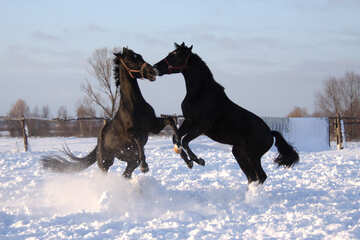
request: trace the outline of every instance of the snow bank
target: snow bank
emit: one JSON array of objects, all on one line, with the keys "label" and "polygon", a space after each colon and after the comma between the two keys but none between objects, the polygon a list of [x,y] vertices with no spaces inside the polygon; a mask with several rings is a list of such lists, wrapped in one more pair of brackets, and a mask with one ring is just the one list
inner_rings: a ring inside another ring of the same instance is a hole
[{"label": "snow bank", "polygon": [[290,118],[289,125],[289,132],[285,134],[289,142],[293,143],[296,148],[301,151],[309,151],[307,152],[316,151],[320,151],[329,150],[330,146],[329,145],[329,126],[327,118]]},{"label": "snow bank", "polygon": [[348,147],[342,151],[332,150],[317,152],[300,152],[300,162],[292,169],[279,168],[272,162],[277,153],[269,150],[262,159],[262,165],[269,178],[261,188],[255,184],[247,185],[247,181],[231,153],[231,147],[217,143],[205,137],[200,137],[191,143],[192,150],[206,161],[206,167],[195,165],[191,171],[173,150],[170,137],[150,137],[145,151],[150,170],[147,174],[142,174],[138,169],[134,171],[132,181],[124,180],[121,175],[126,164],[117,160],[107,176],[102,175],[96,165],[78,174],[56,174],[47,172],[40,168],[39,161],[42,155],[58,153],[65,141],[76,155],[86,155],[96,144],[96,138],[32,138],[32,152],[23,152],[22,148],[18,150],[17,144],[22,139],[0,138],[0,239],[142,239],[146,240],[159,239],[223,239],[360,239],[360,152],[359,143],[348,143]]},{"label": "snow bank", "polygon": [[299,151],[321,151],[330,149],[329,142],[329,126],[327,118],[264,118],[264,120],[272,130],[276,130],[282,133],[285,138],[290,143]]}]

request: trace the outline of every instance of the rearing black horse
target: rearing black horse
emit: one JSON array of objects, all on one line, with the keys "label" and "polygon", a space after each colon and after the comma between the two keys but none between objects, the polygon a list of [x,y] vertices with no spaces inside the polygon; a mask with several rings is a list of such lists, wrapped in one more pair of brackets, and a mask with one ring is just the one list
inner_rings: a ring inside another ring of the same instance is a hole
[{"label": "rearing black horse", "polygon": [[151,81],[155,80],[156,74],[152,66],[143,60],[142,56],[127,48],[123,48],[122,52],[115,53],[114,66],[114,77],[116,81],[116,85],[120,87],[120,101],[119,108],[114,119],[107,122],[99,132],[97,146],[86,156],[82,158],[77,157],[72,154],[69,149],[65,149],[65,154],[72,160],[70,161],[60,156],[44,156],[41,160],[44,168],[59,172],[74,172],[82,170],[88,167],[97,161],[99,168],[105,172],[112,166],[115,157],[128,163],[123,175],[129,179],[133,171],[140,165],[140,169],[143,173],[148,171],[148,165],[145,160],[144,147],[148,139],[149,132],[157,134],[169,123],[176,135],[177,131],[175,121],[171,118],[157,118],[153,108],[145,101],[140,90],[137,79],[140,78],[145,78]]},{"label": "rearing black horse", "polygon": [[175,43],[175,50],[171,52],[162,60],[154,65],[160,76],[165,74],[182,73],[184,77],[187,91],[186,95],[181,105],[183,114],[185,119],[178,132],[178,136],[181,140],[173,139],[174,143],[183,147],[184,151],[181,152],[181,156],[187,164],[190,169],[193,165],[192,160],[201,165],[205,164],[204,160],[200,159],[193,153],[189,147],[189,142],[203,134],[220,143],[232,145],[232,152],[241,169],[246,175],[249,183],[256,181],[263,183],[267,177],[261,165],[261,158],[271,147],[274,141],[273,136],[276,140],[275,145],[279,152],[279,156],[274,160],[278,164],[289,168],[299,161],[298,153],[286,141],[279,132],[271,130],[262,119],[245,109],[237,105],[228,98],[224,91],[223,87],[215,81],[210,70],[203,60],[197,55],[192,52],[192,46],[188,47],[183,43],[179,45]]}]

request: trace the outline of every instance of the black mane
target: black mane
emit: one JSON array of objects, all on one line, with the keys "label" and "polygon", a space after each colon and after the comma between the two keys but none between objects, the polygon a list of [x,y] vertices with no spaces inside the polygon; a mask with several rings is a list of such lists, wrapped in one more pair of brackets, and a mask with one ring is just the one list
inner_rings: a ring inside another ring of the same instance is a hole
[{"label": "black mane", "polygon": [[197,54],[193,53],[192,52],[189,61],[189,65],[193,66],[195,68],[199,71],[204,82],[205,78],[207,82],[209,85],[224,91],[225,88],[215,80],[212,73],[207,65]]},{"label": "black mane", "polygon": [[[113,60],[113,72],[116,86],[118,87],[120,84],[120,63],[121,65],[119,58],[117,57],[116,56]],[[119,53],[121,52],[117,53],[117,54],[121,54]]]}]

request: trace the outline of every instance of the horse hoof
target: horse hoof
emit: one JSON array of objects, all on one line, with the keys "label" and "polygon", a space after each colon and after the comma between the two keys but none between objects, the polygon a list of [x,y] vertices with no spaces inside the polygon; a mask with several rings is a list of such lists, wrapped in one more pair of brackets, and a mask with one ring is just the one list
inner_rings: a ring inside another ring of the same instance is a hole
[{"label": "horse hoof", "polygon": [[175,153],[180,154],[181,154],[182,150],[183,149],[176,144],[174,144],[174,149]]},{"label": "horse hoof", "polygon": [[203,166],[205,166],[205,160],[201,158],[198,158],[196,162],[200,165]]},{"label": "horse hoof", "polygon": [[186,163],[189,169],[192,169],[193,165],[193,161],[186,161]]},{"label": "horse hoof", "polygon": [[145,173],[149,171],[149,167],[146,165],[147,166],[142,166],[140,167],[140,171],[143,173]]},{"label": "horse hoof", "polygon": [[131,174],[127,173],[123,173],[123,177],[126,179],[131,179]]}]

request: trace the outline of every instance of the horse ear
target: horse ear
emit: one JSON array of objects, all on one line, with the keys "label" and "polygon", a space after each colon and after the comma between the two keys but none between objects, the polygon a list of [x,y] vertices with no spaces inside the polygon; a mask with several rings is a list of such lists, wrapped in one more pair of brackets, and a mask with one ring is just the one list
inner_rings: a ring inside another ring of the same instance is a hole
[{"label": "horse ear", "polygon": [[131,51],[126,47],[123,47],[123,51],[122,54],[127,54]]},{"label": "horse ear", "polygon": [[193,45],[192,45],[188,48],[191,53],[193,46]]},{"label": "horse ear", "polygon": [[122,50],[117,50],[115,48],[113,54],[117,57],[121,57],[122,53]]},{"label": "horse ear", "polygon": [[175,42],[174,45],[177,50],[180,46],[180,45]]},{"label": "horse ear", "polygon": [[184,42],[182,42],[181,47],[186,47]]}]

